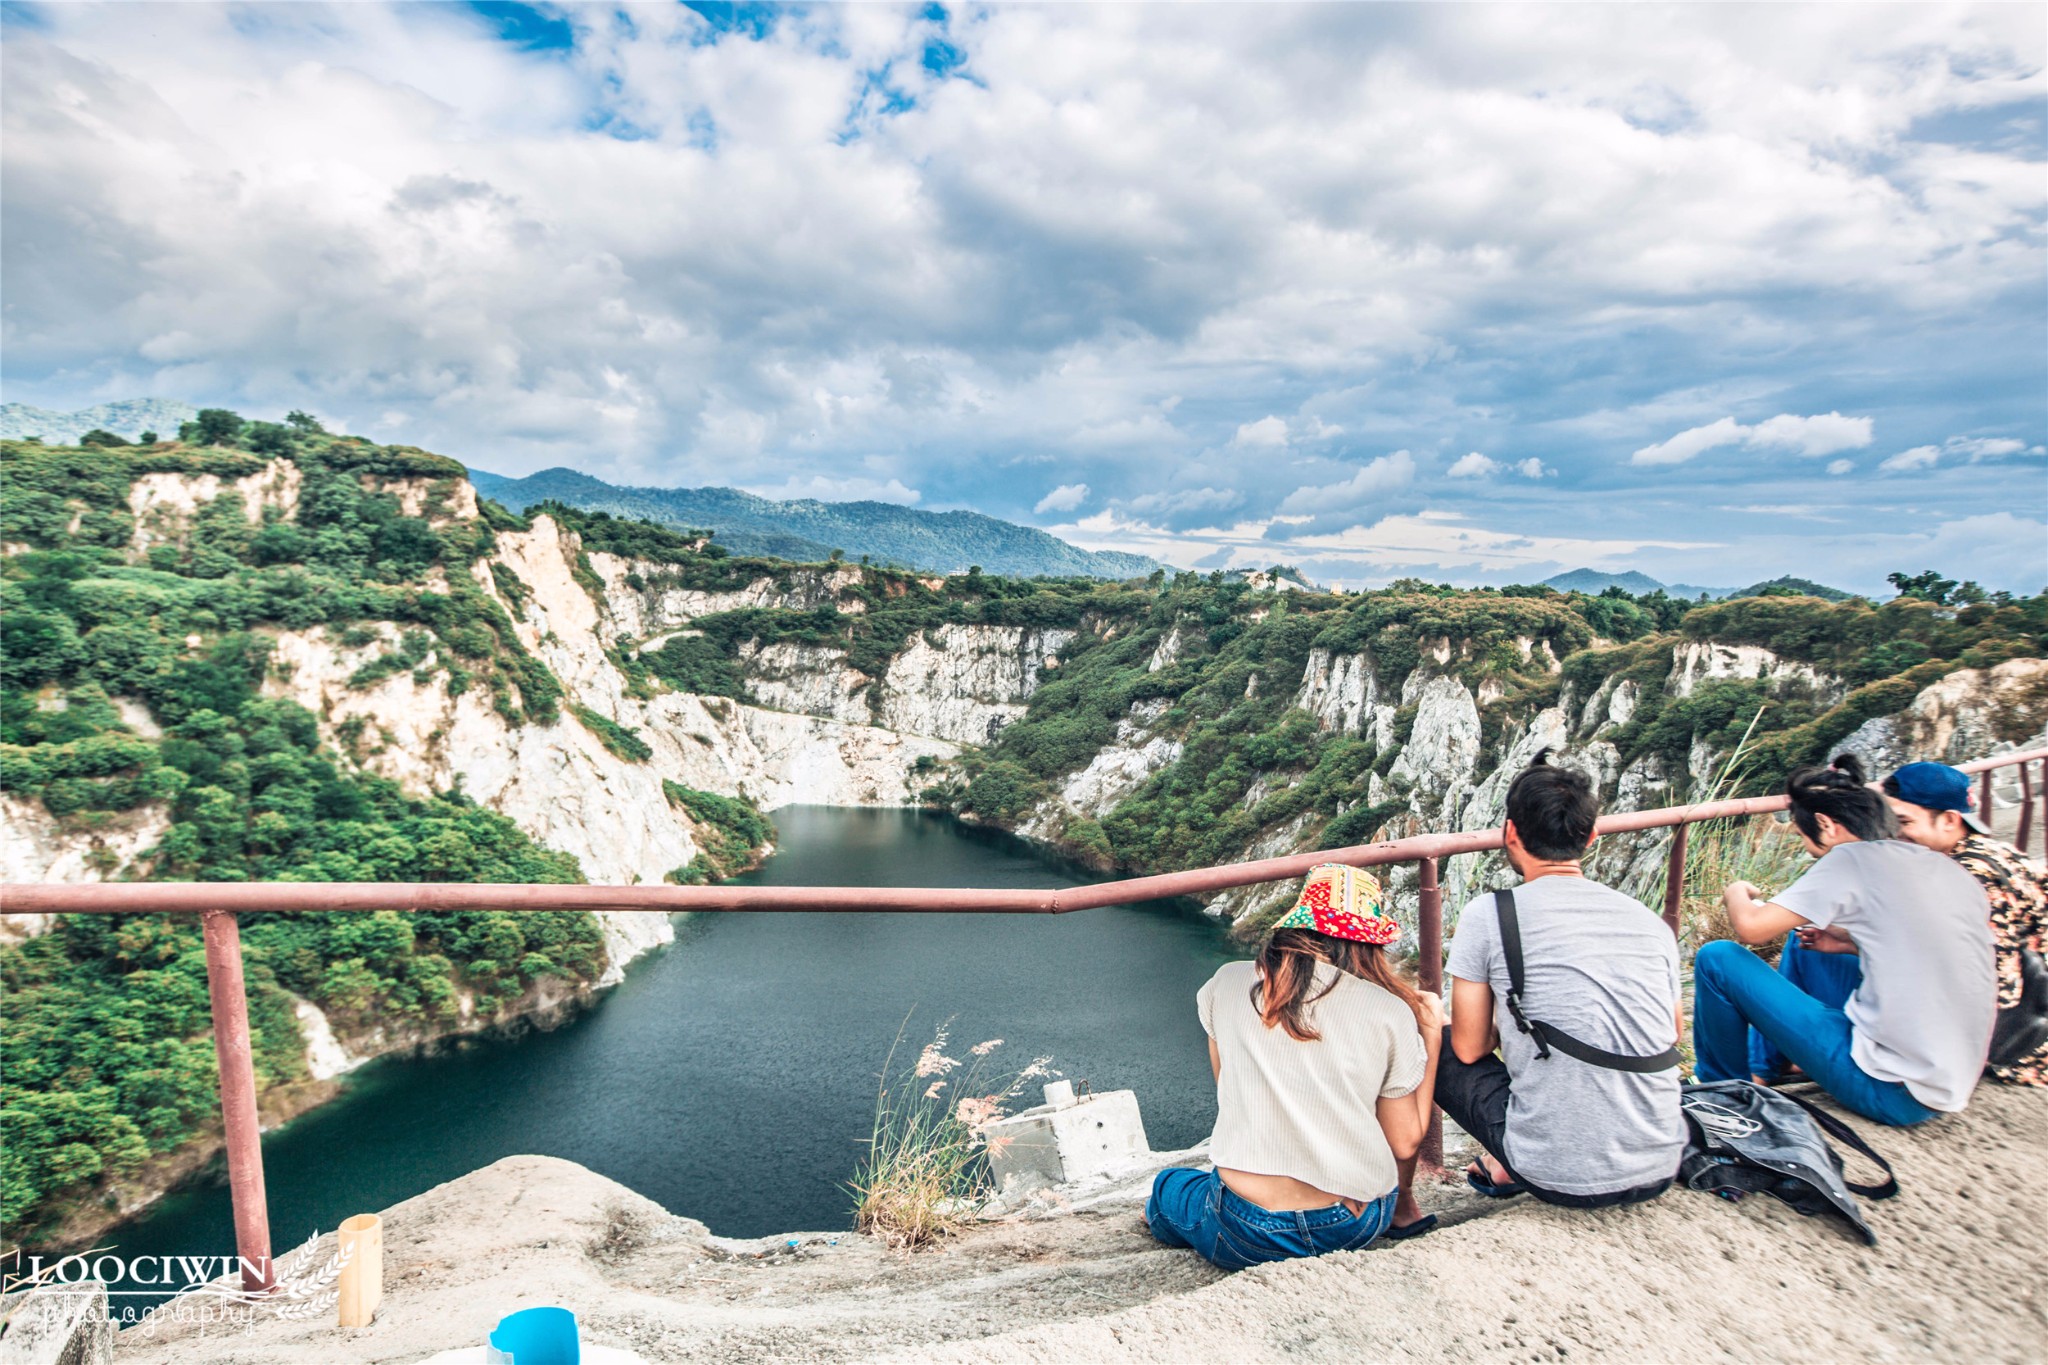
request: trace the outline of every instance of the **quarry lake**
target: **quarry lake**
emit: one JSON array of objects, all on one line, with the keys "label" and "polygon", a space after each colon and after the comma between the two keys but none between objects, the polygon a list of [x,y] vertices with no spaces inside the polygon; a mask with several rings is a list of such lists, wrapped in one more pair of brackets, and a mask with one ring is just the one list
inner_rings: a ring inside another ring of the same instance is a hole
[{"label": "quarry lake", "polygon": [[[1101,1090],[1134,1088],[1154,1148],[1183,1148],[1208,1134],[1216,1104],[1193,994],[1221,962],[1243,954],[1220,925],[1183,904],[1150,904],[1060,915],[704,914],[677,920],[677,943],[633,965],[625,981],[574,1022],[554,1032],[463,1043],[433,1057],[380,1059],[349,1076],[342,1097],[265,1137],[272,1242],[280,1254],[353,1213],[376,1211],[508,1155],[535,1152],[574,1160],[731,1237],[850,1227],[851,1200],[844,1190],[871,1127],[877,1075],[907,1013],[910,1054],[950,1015],[958,1048],[999,1037],[1014,1067],[1047,1053],[1061,1073]],[[914,885],[1039,888],[1073,885],[1083,878],[1038,856],[1026,843],[918,811],[796,807],[776,811],[780,852],[743,881],[759,885]],[[145,1218],[101,1238],[123,1256],[229,1254],[234,1244],[226,1184],[209,1183],[168,1196]]]}]

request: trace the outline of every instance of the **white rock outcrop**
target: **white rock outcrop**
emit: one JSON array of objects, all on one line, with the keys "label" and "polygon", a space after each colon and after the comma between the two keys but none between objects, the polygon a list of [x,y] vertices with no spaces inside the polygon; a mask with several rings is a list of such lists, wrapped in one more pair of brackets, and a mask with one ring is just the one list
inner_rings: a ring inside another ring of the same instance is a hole
[{"label": "white rock outcrop", "polygon": [[1778,688],[1792,682],[1810,688],[1823,709],[1837,704],[1848,689],[1841,679],[1809,664],[1780,658],[1774,651],[1758,646],[1725,644],[1691,640],[1677,646],[1667,688],[1675,697],[1688,697],[1701,683],[1718,679],[1738,681],[1760,680]]},{"label": "white rock outcrop", "polygon": [[1381,700],[1377,676],[1371,657],[1364,653],[1334,654],[1326,648],[1311,649],[1294,705],[1316,717],[1321,728],[1342,733],[1358,733],[1371,723]]},{"label": "white rock outcrop", "polygon": [[[129,811],[96,815],[92,824],[66,824],[52,818],[39,800],[0,793],[0,883],[90,883],[137,872],[143,859],[169,830],[168,810],[156,803]],[[51,918],[44,914],[0,914],[0,942],[19,941],[45,931]]]},{"label": "white rock outcrop", "polygon": [[1058,668],[1058,655],[1076,635],[1073,630],[951,624],[915,633],[891,662],[884,677],[878,721],[885,729],[982,745],[995,738],[1003,726],[1024,713],[1044,674]]}]

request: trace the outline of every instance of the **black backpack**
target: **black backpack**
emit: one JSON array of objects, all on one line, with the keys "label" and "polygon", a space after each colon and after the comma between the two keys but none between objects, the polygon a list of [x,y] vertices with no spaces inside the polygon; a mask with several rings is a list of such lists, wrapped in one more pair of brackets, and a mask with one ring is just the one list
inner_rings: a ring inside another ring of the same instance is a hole
[{"label": "black backpack", "polygon": [[[1864,1221],[1853,1194],[1879,1200],[1894,1197],[1900,1190],[1889,1164],[1840,1119],[1796,1097],[1740,1079],[1683,1086],[1681,1104],[1688,1128],[1688,1141],[1678,1178],[1688,1188],[1715,1193],[1733,1202],[1755,1193],[1772,1195],[1807,1217],[1833,1213],[1845,1218],[1864,1242],[1873,1246],[1878,1239]],[[1846,1180],[1843,1161],[1826,1139],[1831,1136],[1875,1163],[1886,1175],[1880,1184],[1860,1184]]]},{"label": "black backpack", "polygon": [[2048,1041],[2048,966],[2041,954],[2023,947],[2019,953],[2021,988],[2020,997],[2013,1005],[1998,1012],[1987,1059],[1992,1066],[2009,1066],[2021,1062]]}]

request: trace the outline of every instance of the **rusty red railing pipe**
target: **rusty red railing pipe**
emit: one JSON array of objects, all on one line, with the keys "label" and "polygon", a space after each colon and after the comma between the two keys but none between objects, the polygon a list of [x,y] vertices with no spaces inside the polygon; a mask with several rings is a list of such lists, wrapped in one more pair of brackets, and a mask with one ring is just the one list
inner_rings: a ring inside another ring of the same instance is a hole
[{"label": "rusty red railing pipe", "polygon": [[1666,884],[1664,892],[1662,918],[1675,936],[1680,932],[1689,825],[1681,824],[1674,828],[1667,856]]},{"label": "rusty red railing pipe", "polygon": [[2020,807],[2015,845],[2023,852],[2027,850],[2034,818],[2034,794],[2027,763],[2022,762],[2017,765],[2017,775],[2020,787]]},{"label": "rusty red railing pipe", "polygon": [[[567,909],[658,912],[703,911],[754,912],[799,910],[824,912],[1061,913],[1208,893],[1303,876],[1318,863],[1339,862],[1365,867],[1486,852],[1503,847],[1500,829],[1437,834],[1057,889],[1011,889],[903,887],[615,886],[441,883],[98,883],[75,885],[11,884],[0,889],[8,913],[201,913],[214,908],[236,911],[521,911]],[[1598,822],[1598,834],[1611,835],[1782,811],[1788,802],[1780,795],[1726,800],[1607,815]],[[2048,758],[2047,749],[2003,755],[1958,766],[1968,773]]]},{"label": "rusty red railing pipe", "polygon": [[[237,913],[266,911],[499,910],[932,912],[1059,913],[1216,891],[1301,876],[1321,861],[1366,866],[1412,861],[1420,863],[1419,976],[1426,989],[1442,990],[1442,918],[1440,859],[1500,848],[1501,831],[1491,829],[1411,838],[1056,890],[1003,891],[974,888],[716,887],[334,883],[104,883],[81,885],[14,884],[0,887],[0,908],[11,913],[200,913],[202,918],[235,1227],[244,1287],[254,1293],[272,1285],[267,1206]],[[1787,805],[1779,796],[1729,800],[1610,815],[1598,822],[1600,835],[1675,827],[1664,910],[1672,922],[1683,884],[1685,829],[1693,822],[1776,812]],[[2042,800],[2048,804],[2048,749],[2003,755],[1958,766],[1983,775],[1983,813],[1989,816],[1990,769],[2022,764],[2023,831],[2032,798],[2023,764],[2043,762]],[[1441,1164],[1440,1114],[1430,1123],[1421,1155],[1432,1164]]]},{"label": "rusty red railing pipe", "polygon": [[243,1289],[250,1293],[267,1292],[274,1284],[252,1049],[238,921],[233,913],[212,909],[201,916],[234,1226]]},{"label": "rusty red railing pipe", "polygon": [[[1427,856],[1419,861],[1418,924],[1418,984],[1423,991],[1441,994],[1443,988],[1443,916],[1438,859]],[[1434,1170],[1442,1168],[1443,1150],[1442,1111],[1433,1105],[1417,1156],[1424,1167]]]}]

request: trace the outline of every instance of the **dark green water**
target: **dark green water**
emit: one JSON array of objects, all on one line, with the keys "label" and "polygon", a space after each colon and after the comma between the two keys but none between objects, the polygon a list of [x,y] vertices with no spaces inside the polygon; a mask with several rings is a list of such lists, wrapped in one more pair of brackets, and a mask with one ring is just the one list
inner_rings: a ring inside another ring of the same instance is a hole
[{"label": "dark green water", "polygon": [[[1214,922],[1180,905],[1138,905],[1064,915],[709,914],[678,920],[678,942],[631,968],[626,981],[575,1022],[552,1033],[462,1044],[436,1057],[380,1060],[351,1075],[344,1096],[265,1138],[272,1243],[281,1253],[354,1213],[381,1209],[510,1154],[541,1153],[574,1160],[728,1236],[848,1228],[851,1204],[844,1191],[871,1123],[877,1074],[907,1012],[912,1050],[950,1015],[960,1047],[999,1036],[1015,1066],[1049,1052],[1057,1069],[1100,1090],[1134,1088],[1154,1148],[1185,1147],[1209,1133],[1216,1107],[1193,994],[1221,962],[1239,954]],[[796,807],[776,812],[781,852],[745,881],[766,885],[920,885],[1041,888],[1075,884],[1080,879],[1034,855],[1027,844],[919,812]],[[225,1184],[209,1184],[168,1197],[144,1219],[102,1238],[123,1256],[232,1254],[232,1223]]]}]

